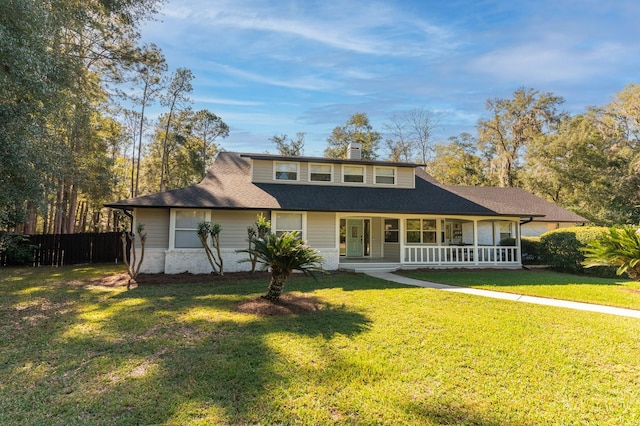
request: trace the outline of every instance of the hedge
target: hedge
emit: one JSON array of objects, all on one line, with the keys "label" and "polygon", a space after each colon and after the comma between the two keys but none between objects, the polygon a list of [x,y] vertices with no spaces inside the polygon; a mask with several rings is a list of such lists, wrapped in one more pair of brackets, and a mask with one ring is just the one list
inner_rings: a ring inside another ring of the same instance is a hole
[{"label": "hedge", "polygon": [[584,268],[582,264],[584,260],[584,255],[580,249],[587,246],[592,241],[601,239],[608,231],[608,227],[596,227],[582,226],[576,227],[562,228],[546,232],[540,238],[541,260],[554,269],[566,272],[577,273],[585,273],[600,276],[615,277],[615,268],[609,267],[604,267]]}]

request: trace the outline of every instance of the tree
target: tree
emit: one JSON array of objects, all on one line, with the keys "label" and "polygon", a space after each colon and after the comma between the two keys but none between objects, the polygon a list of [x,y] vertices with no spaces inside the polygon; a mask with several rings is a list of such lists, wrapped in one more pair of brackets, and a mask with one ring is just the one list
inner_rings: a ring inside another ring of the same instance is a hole
[{"label": "tree", "polygon": [[298,156],[302,155],[304,144],[305,132],[296,132],[296,139],[290,138],[286,134],[276,135],[272,136],[269,140],[273,142],[276,146],[280,155],[287,156]]},{"label": "tree", "polygon": [[[199,222],[197,233],[200,241],[204,249],[213,272],[215,272],[222,276],[224,275],[223,268],[223,260],[221,255],[220,240],[221,225],[217,223],[205,222]],[[209,245],[209,238],[211,238],[211,244],[216,250],[216,254],[214,254]]]},{"label": "tree", "polygon": [[605,234],[601,239],[593,241],[586,247],[582,249],[585,257],[583,265],[588,268],[598,266],[613,266],[617,267],[616,275],[621,275],[625,273],[631,278],[640,282],[640,228],[628,226],[623,228],[610,228],[608,234]]},{"label": "tree", "polygon": [[456,137],[450,137],[448,143],[436,144],[434,147],[434,155],[432,159],[426,163],[425,169],[429,173],[437,180],[443,184],[472,186],[473,185],[484,185],[488,183],[485,173],[486,167],[486,163],[481,157],[476,154],[476,142],[472,135],[468,133],[463,133]]},{"label": "tree", "polygon": [[140,90],[128,96],[132,101],[140,107],[140,111],[138,115],[138,127],[134,134],[137,138],[134,141],[131,160],[132,164],[131,173],[131,196],[136,197],[139,193],[139,181],[142,146],[146,120],[145,114],[146,108],[154,102],[160,93],[166,83],[164,75],[167,71],[167,66],[165,58],[160,49],[154,44],[143,46],[140,56],[140,60],[133,65],[131,80]]},{"label": "tree", "polygon": [[[127,285],[127,289],[130,289],[131,280],[135,280],[139,274],[144,259],[146,240],[147,235],[144,231],[144,224],[139,223],[136,228],[136,232],[133,231],[129,232],[126,226],[122,228],[121,235],[121,240],[123,248],[123,256],[124,262],[127,267],[127,271],[129,278]],[[141,248],[140,260],[137,259],[136,240],[137,236],[140,240]],[[131,259],[130,262],[127,253],[127,247],[129,244],[131,248]]]},{"label": "tree", "polygon": [[526,162],[521,172],[521,182],[525,188],[534,193],[551,200],[601,225],[610,225],[624,223],[637,223],[640,219],[640,212],[636,207],[640,202],[640,195],[637,189],[640,185],[640,171],[634,167],[634,158],[636,154],[629,144],[622,126],[607,113],[606,109],[598,108],[562,121],[554,133],[540,136],[529,145],[526,157]]},{"label": "tree", "polygon": [[239,251],[247,253],[255,258],[258,263],[262,264],[264,269],[269,269],[271,276],[267,294],[262,297],[273,302],[277,302],[282,292],[285,283],[293,271],[299,271],[307,275],[315,276],[314,273],[322,271],[321,266],[323,259],[317,250],[311,248],[300,240],[298,231],[286,232],[280,235],[269,234],[263,238],[255,237],[251,240],[252,245],[251,249]]},{"label": "tree", "polygon": [[413,110],[394,115],[389,123],[385,125],[385,129],[390,136],[386,141],[387,148],[390,160],[395,161],[402,161],[406,162],[415,161],[425,164],[429,161],[433,152],[432,139],[432,133],[438,124],[439,120],[434,113],[423,108],[415,108]]},{"label": "tree", "polygon": [[161,192],[165,190],[167,182],[168,164],[168,140],[174,119],[174,115],[184,107],[186,103],[190,102],[188,95],[192,90],[192,84],[193,74],[189,69],[183,68],[178,68],[172,76],[165,95],[161,98],[161,104],[170,109],[166,115],[164,132],[161,153],[161,161],[159,191]]},{"label": "tree", "polygon": [[214,141],[221,135],[225,137],[229,129],[221,119],[211,112],[204,110],[194,113],[191,109],[177,111],[173,117],[173,122],[167,134],[167,122],[170,114],[163,114],[159,117],[154,134],[148,145],[148,150],[143,162],[144,172],[142,190],[151,191],[157,188],[157,177],[163,168],[165,190],[178,188],[195,184],[202,180],[209,161],[217,154],[218,148]]},{"label": "tree", "polygon": [[356,113],[350,117],[346,124],[342,126],[338,126],[334,128],[331,135],[327,140],[327,147],[324,152],[325,157],[332,158],[346,158],[349,144],[353,142],[361,144],[361,158],[366,159],[373,160],[377,158],[377,152],[379,144],[381,138],[381,134],[373,130],[366,113]]},{"label": "tree", "polygon": [[554,95],[550,93],[541,93],[533,89],[518,88],[514,93],[513,99],[502,99],[498,98],[488,100],[486,107],[493,117],[478,122],[479,142],[479,147],[491,160],[492,169],[496,175],[499,186],[506,187],[516,186],[517,174],[527,147],[534,139],[553,130],[565,114],[556,109],[564,102],[563,98]]},{"label": "tree", "polygon": [[3,154],[0,158],[0,181],[2,188],[12,188],[0,194],[0,226],[15,226],[24,219],[25,209],[44,209],[48,196],[57,197],[60,207],[66,196],[66,211],[56,213],[69,228],[78,197],[75,189],[78,185],[75,166],[83,163],[82,157],[96,132],[87,135],[88,124],[105,111],[108,83],[117,81],[120,68],[135,59],[134,46],[139,36],[136,31],[137,23],[156,12],[157,0],[134,0],[128,1],[92,0],[81,2],[68,0],[54,1],[14,0],[0,3],[0,118],[3,124],[0,138]]},{"label": "tree", "polygon": [[202,165],[201,172],[201,177],[204,178],[206,172],[218,150],[218,147],[215,142],[219,138],[226,138],[229,133],[229,127],[222,119],[215,114],[207,110],[199,110],[189,118],[188,129],[188,134],[192,137],[195,147],[201,153],[200,160]]},{"label": "tree", "polygon": [[249,247],[248,252],[249,256],[249,260],[251,263],[251,274],[254,274],[257,264],[257,259],[253,251],[253,243],[254,239],[264,239],[271,231],[271,223],[262,213],[257,216],[256,221],[254,225],[247,228],[248,239]]}]

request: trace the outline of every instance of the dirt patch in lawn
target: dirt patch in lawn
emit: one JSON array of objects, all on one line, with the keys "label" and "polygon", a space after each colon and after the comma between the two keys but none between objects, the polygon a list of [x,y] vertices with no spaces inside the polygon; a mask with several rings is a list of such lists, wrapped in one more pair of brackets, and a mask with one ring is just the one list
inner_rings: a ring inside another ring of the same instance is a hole
[{"label": "dirt patch in lawn", "polygon": [[248,301],[242,302],[237,305],[237,310],[244,313],[256,314],[263,316],[285,315],[292,314],[299,314],[321,310],[324,306],[317,297],[301,294],[283,294],[277,302],[272,302],[262,297],[257,297]]},{"label": "dirt patch in lawn", "polygon": [[[241,272],[227,273],[222,276],[215,274],[192,274],[188,273],[170,274],[140,274],[136,280],[131,280],[131,289],[140,286],[152,286],[156,285],[226,283],[251,280],[262,280],[265,284],[265,291],[271,275],[267,272],[261,271],[253,274],[249,272]],[[301,294],[284,293],[278,302],[272,302],[261,297],[257,297],[237,305],[236,309],[240,312],[265,316],[299,314],[321,310],[325,306],[317,297]],[[83,280],[77,284],[85,286],[116,287],[126,287],[129,282],[129,276],[126,272]],[[294,273],[289,279],[295,279],[304,275]]]},{"label": "dirt patch in lawn", "polygon": [[[131,280],[131,287],[153,285],[191,284],[224,283],[260,279],[268,283],[269,277],[268,272],[257,272],[253,274],[249,272],[237,272],[235,273],[228,273],[223,276],[215,274],[192,274],[188,273],[172,274],[139,274],[136,280]],[[76,282],[76,284],[109,287],[115,287],[126,286],[129,282],[129,277],[128,273],[124,272],[106,276],[86,279]]]}]

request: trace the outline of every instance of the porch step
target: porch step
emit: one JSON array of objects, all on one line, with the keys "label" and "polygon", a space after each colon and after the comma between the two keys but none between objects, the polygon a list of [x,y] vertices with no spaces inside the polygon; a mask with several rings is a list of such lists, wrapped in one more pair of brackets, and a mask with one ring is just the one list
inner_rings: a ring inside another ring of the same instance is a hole
[{"label": "porch step", "polygon": [[351,263],[346,264],[341,264],[338,269],[340,270],[358,273],[377,272],[393,272],[399,270],[400,266],[396,264],[392,265],[377,264],[370,264],[362,263],[364,264]]}]

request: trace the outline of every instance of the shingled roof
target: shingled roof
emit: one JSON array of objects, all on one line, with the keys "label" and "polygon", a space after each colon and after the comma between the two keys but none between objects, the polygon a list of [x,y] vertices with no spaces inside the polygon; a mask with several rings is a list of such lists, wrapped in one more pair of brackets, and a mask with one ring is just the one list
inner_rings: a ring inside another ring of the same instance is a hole
[{"label": "shingled roof", "polygon": [[[252,183],[251,178],[251,158],[257,155],[221,152],[206,176],[198,185],[119,201],[106,205],[113,208],[126,209],[154,207],[159,208],[194,208],[319,211],[378,213],[401,213],[500,216],[541,216],[553,211],[547,204],[555,205],[525,192],[518,193],[518,199],[527,200],[526,204],[517,202],[513,195],[503,194],[504,188],[452,187],[441,185],[420,169],[416,169],[415,189],[360,187],[334,185],[330,186],[278,183]],[[576,222],[587,221],[575,214],[579,218]]]},{"label": "shingled roof", "polygon": [[443,185],[444,188],[463,197],[486,207],[498,213],[504,214],[517,212],[522,217],[527,216],[526,212],[535,213],[531,215],[534,221],[580,223],[590,222],[586,218],[565,209],[554,203],[545,200],[520,188],[513,188],[473,186],[461,186]]}]

